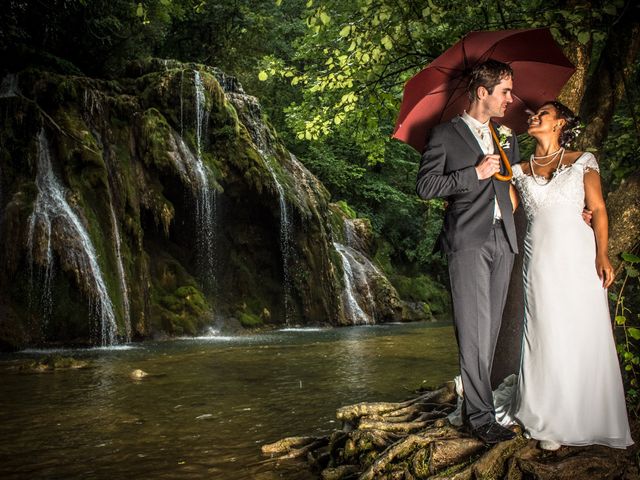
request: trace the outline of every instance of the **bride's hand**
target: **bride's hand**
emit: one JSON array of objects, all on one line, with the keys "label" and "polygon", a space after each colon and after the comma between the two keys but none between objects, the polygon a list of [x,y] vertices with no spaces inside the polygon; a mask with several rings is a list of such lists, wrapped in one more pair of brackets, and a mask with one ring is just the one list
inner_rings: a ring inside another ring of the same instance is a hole
[{"label": "bride's hand", "polygon": [[599,254],[596,259],[596,268],[598,275],[602,281],[603,288],[608,288],[613,282],[615,277],[613,268],[611,264],[607,255],[606,254],[601,256]]}]

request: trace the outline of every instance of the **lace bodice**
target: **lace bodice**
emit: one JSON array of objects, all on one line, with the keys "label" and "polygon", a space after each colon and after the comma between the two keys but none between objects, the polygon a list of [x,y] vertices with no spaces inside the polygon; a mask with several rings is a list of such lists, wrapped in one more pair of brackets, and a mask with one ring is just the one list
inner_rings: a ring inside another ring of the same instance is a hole
[{"label": "lace bodice", "polygon": [[513,166],[513,175],[512,182],[519,192],[528,220],[532,221],[541,208],[552,205],[567,205],[575,208],[577,214],[581,213],[584,207],[584,173],[593,170],[599,172],[599,167],[593,154],[585,152],[572,165],[564,165],[553,174],[552,179],[548,181],[543,177],[534,177],[523,172],[521,166],[517,164]]}]

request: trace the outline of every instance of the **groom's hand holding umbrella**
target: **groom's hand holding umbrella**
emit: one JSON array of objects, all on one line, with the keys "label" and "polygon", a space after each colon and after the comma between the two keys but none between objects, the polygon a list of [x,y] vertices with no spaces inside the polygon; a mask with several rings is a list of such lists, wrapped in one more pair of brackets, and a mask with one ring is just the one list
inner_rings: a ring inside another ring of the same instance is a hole
[{"label": "groom's hand holding umbrella", "polygon": [[483,180],[491,177],[496,173],[500,172],[500,155],[495,154],[491,154],[485,156],[479,163],[475,168],[479,180]]}]

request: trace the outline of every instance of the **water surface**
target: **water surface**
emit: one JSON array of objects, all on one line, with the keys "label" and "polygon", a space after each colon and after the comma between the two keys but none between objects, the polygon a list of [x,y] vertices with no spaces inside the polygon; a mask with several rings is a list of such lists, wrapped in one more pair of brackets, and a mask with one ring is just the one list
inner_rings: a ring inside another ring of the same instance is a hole
[{"label": "water surface", "polygon": [[[104,349],[61,351],[61,355],[88,360],[91,368],[35,374],[22,372],[15,367],[46,352],[31,351],[0,357],[0,477],[4,479],[110,479],[119,478],[196,479],[299,479],[316,478],[295,464],[277,465],[261,456],[260,445],[288,436],[325,434],[340,426],[335,420],[335,410],[343,405],[364,401],[399,401],[421,385],[436,385],[453,378],[458,372],[456,343],[451,325],[424,323],[419,324],[363,326],[334,329],[292,329],[256,335],[235,337],[201,337]],[[151,375],[139,381],[131,380],[130,372],[140,368]]]}]

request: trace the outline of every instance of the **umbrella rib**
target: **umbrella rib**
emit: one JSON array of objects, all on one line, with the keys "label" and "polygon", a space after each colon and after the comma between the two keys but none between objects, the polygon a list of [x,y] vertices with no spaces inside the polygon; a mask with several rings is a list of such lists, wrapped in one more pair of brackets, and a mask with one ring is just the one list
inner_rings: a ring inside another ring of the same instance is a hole
[{"label": "umbrella rib", "polygon": [[[493,44],[492,44],[490,48],[489,48],[480,56],[478,60],[484,58],[483,62],[489,60],[491,56],[495,51],[496,47],[497,49],[497,44],[495,43]],[[486,54],[486,58],[485,56]]]},{"label": "umbrella rib", "polygon": [[530,105],[519,96],[518,95],[511,92],[513,98],[518,100],[529,110],[533,111],[533,110]]},{"label": "umbrella rib", "polygon": [[463,71],[466,71],[468,68],[467,57],[465,44],[466,36],[462,38],[461,44],[463,61],[464,68]]},{"label": "umbrella rib", "polygon": [[[456,91],[460,89],[460,85],[462,82],[463,76],[460,78],[456,87],[450,90],[450,93],[445,103],[444,107],[441,111],[438,121],[438,124],[442,123],[442,119],[446,110],[448,106],[451,102],[451,99],[456,92]],[[459,99],[461,95],[456,98],[457,101],[458,97]]]},{"label": "umbrella rib", "polygon": [[464,70],[459,68],[454,67],[438,66],[430,66],[430,68],[432,68],[442,72],[443,73],[447,73],[451,71],[455,71],[464,72]]}]

